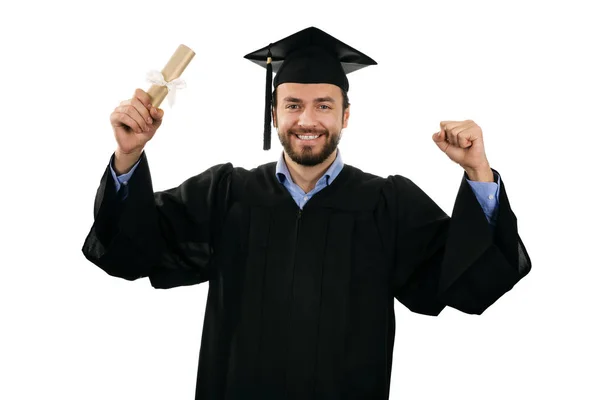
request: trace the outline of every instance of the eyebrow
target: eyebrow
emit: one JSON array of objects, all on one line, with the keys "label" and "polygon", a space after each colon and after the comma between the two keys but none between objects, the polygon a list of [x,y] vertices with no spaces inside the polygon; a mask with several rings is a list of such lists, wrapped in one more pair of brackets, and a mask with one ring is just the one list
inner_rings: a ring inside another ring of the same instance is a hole
[{"label": "eyebrow", "polygon": [[[327,102],[335,103],[335,101],[332,97],[328,96],[324,97],[315,98],[313,101],[314,103]],[[304,103],[301,99],[289,96],[283,99],[284,102],[297,103]]]},{"label": "eyebrow", "polygon": [[324,102],[328,102],[335,103],[335,101],[332,97],[326,96],[327,97],[323,97],[317,98],[313,101],[317,103]]}]

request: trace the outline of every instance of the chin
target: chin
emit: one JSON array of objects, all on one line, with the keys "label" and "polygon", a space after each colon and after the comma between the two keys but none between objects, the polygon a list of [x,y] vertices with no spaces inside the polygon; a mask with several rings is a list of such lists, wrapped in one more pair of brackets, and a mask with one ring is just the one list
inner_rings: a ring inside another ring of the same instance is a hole
[{"label": "chin", "polygon": [[340,139],[340,135],[330,135],[326,132],[323,143],[313,145],[304,145],[297,140],[294,133],[288,132],[286,136],[280,134],[279,137],[281,143],[286,153],[291,160],[300,165],[310,167],[319,165],[326,161],[336,150]]},{"label": "chin", "polygon": [[335,151],[338,147],[332,148],[327,148],[321,147],[318,151],[313,147],[309,147],[305,146],[298,150],[286,149],[286,153],[288,154],[289,158],[298,164],[303,166],[310,167],[319,165],[326,161]]}]

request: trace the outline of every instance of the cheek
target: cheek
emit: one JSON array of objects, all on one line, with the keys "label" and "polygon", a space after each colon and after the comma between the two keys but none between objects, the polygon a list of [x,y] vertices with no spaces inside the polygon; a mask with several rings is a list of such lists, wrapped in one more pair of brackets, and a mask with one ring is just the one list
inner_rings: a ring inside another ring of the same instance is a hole
[{"label": "cheek", "polygon": [[287,129],[289,125],[288,121],[284,118],[278,118],[277,121],[277,126],[276,126],[278,130],[283,131],[287,130]]},{"label": "cheek", "polygon": [[285,131],[293,127],[297,122],[298,118],[294,115],[287,115],[284,113],[279,113],[277,116],[277,129],[281,131]]},{"label": "cheek", "polygon": [[336,114],[331,113],[326,116],[326,117],[322,119],[323,124],[328,127],[335,128],[333,127],[338,128],[343,127],[344,124],[343,117],[336,113]]}]

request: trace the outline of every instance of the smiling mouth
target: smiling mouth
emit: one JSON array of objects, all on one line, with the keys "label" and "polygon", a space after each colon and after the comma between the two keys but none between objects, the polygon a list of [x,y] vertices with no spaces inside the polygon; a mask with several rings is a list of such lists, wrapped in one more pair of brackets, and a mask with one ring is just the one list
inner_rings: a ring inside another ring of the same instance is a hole
[{"label": "smiling mouth", "polygon": [[296,137],[301,140],[313,140],[317,139],[321,136],[322,136],[321,134],[311,135],[303,135],[295,134]]}]

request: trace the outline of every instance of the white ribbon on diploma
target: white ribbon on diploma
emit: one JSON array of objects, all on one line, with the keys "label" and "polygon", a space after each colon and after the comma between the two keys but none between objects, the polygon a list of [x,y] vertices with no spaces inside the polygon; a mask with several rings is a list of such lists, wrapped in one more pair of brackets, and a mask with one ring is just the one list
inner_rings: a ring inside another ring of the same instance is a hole
[{"label": "white ribbon on diploma", "polygon": [[168,82],[165,81],[164,77],[161,72],[156,70],[152,70],[147,73],[147,81],[153,84],[160,86],[167,86],[168,92],[167,99],[171,108],[174,105],[176,97],[176,90],[186,88],[186,83],[182,79],[178,78]]}]

